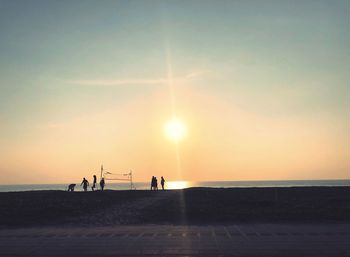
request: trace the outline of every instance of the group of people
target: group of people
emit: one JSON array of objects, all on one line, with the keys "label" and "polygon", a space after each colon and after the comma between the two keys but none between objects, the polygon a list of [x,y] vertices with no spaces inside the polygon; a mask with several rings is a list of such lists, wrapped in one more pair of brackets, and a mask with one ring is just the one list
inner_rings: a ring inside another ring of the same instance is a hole
[{"label": "group of people", "polygon": [[[152,176],[151,183],[151,191],[154,190],[158,190],[158,181],[156,177],[154,176]],[[89,181],[84,177],[81,183],[81,187],[82,185],[85,192],[88,191],[88,188],[90,185]],[[96,175],[93,175],[93,183],[91,187],[92,191],[95,191],[97,183],[97,179]],[[100,184],[100,188],[102,192],[103,191],[105,186],[105,179],[102,177],[99,184]],[[163,191],[164,189],[165,191],[165,180],[163,176],[161,176],[161,180],[160,183]],[[76,185],[77,184],[70,184],[68,187],[68,191],[69,191],[73,192]]]},{"label": "group of people", "polygon": [[[87,179],[84,177],[81,183],[81,186],[83,186],[83,190],[86,192],[88,190],[88,186],[90,185]],[[92,191],[96,191],[95,190],[97,183],[97,178],[95,174],[93,177],[93,181],[92,188],[91,186]],[[102,192],[103,191],[105,186],[105,182],[104,178],[101,178],[100,183],[100,187]],[[68,187],[68,191],[69,191],[73,192],[76,185],[77,184],[70,184]]]},{"label": "group of people", "polygon": [[[154,176],[152,176],[151,183],[151,191],[154,190],[158,190],[158,181],[156,177]],[[165,178],[164,180],[163,176],[161,176],[161,183],[160,181],[161,185],[163,191],[164,190],[165,182]]]}]

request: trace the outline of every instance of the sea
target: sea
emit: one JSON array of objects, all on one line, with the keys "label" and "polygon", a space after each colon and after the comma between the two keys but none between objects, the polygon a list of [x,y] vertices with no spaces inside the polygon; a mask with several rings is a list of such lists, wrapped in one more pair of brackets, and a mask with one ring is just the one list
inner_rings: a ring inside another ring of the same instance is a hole
[{"label": "sea", "polygon": [[[350,186],[350,180],[273,180],[269,181],[196,181],[167,181],[165,185],[165,189],[181,189],[193,187],[227,188],[243,188],[266,187],[292,187],[315,186]],[[68,184],[22,184],[20,185],[0,185],[0,192],[32,191],[39,190],[67,190]],[[105,187],[106,190],[127,190],[131,189],[135,190],[145,190],[150,189],[150,182],[136,182],[132,185],[129,183],[108,183],[108,180]],[[82,191],[82,187],[77,183],[75,190],[78,191]],[[91,188],[89,188],[90,192]]]}]

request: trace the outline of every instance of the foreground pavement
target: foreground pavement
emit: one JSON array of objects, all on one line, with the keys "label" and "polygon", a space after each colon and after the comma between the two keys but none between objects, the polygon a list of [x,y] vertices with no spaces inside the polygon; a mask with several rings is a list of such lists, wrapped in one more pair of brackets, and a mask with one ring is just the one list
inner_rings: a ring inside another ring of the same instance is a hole
[{"label": "foreground pavement", "polygon": [[350,257],[350,224],[240,224],[242,225],[219,226],[166,226],[158,225],[136,226],[103,227],[95,228],[49,228],[27,229],[9,229],[0,231],[0,256],[8,257],[17,256],[36,256],[40,257],[61,256],[67,257],[92,256],[99,256],[103,257],[112,256],[238,256],[243,257],[260,256],[293,256],[297,257],[308,256]]}]

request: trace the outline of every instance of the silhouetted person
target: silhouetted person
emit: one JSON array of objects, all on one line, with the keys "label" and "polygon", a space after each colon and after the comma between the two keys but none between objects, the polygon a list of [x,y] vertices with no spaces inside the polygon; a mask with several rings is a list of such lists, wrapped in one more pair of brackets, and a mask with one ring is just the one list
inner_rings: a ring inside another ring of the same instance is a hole
[{"label": "silhouetted person", "polygon": [[151,191],[154,190],[155,186],[155,178],[156,177],[152,176],[151,183]]},{"label": "silhouetted person", "polygon": [[161,178],[161,182],[162,190],[164,190],[165,180],[162,175]]},{"label": "silhouetted person", "polygon": [[87,190],[88,185],[89,187],[89,183],[84,177],[83,180],[81,184],[82,186],[83,184],[83,188],[86,193]]},{"label": "silhouetted person", "polygon": [[158,190],[158,182],[156,177],[154,177],[154,190]]},{"label": "silhouetted person", "polygon": [[96,175],[93,175],[93,181],[92,190],[93,192],[96,187],[97,179]]},{"label": "silhouetted person", "polygon": [[101,190],[102,192],[104,190],[105,182],[104,178],[101,178],[100,184]]},{"label": "silhouetted person", "polygon": [[68,187],[68,191],[73,192],[74,192],[74,191],[76,184],[70,184]]}]

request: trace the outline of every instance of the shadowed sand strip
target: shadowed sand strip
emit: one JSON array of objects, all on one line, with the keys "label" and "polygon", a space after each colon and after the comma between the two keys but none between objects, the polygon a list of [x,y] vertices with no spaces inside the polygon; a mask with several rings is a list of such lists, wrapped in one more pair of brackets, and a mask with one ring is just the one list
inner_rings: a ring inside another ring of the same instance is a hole
[{"label": "shadowed sand strip", "polygon": [[73,218],[72,218],[71,222],[66,222],[70,225],[93,226],[105,226],[127,224],[138,224],[142,223],[143,219],[143,210],[151,206],[161,206],[163,202],[177,196],[175,191],[160,191],[158,192],[153,192],[146,197],[142,197],[131,201],[127,201],[122,203],[113,204],[106,209],[96,211],[91,214],[88,214]]},{"label": "shadowed sand strip", "polygon": [[124,224],[173,224],[202,225],[229,224],[259,222],[297,222],[318,222],[329,223],[350,222],[350,187],[297,187],[292,188],[193,188],[182,190],[158,191],[144,191],[140,190],[132,191],[78,192],[71,193],[62,191],[39,191],[8,193],[0,193],[1,208],[0,213],[0,226],[4,228],[31,226],[106,226]]}]

